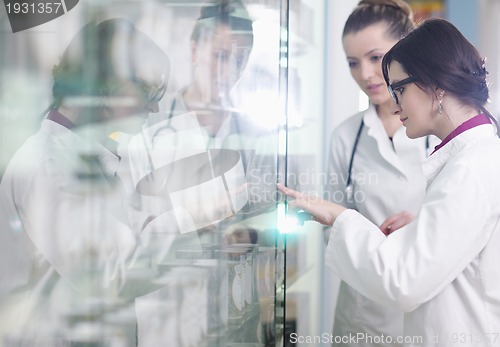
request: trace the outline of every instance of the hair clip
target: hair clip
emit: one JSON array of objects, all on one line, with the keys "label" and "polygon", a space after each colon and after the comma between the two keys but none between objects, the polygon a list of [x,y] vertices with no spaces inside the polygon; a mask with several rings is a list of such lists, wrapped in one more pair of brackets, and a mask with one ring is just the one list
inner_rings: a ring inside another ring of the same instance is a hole
[{"label": "hair clip", "polygon": [[477,76],[484,76],[488,74],[489,74],[489,73],[483,65],[480,71],[481,72],[474,71],[473,70],[472,75]]}]

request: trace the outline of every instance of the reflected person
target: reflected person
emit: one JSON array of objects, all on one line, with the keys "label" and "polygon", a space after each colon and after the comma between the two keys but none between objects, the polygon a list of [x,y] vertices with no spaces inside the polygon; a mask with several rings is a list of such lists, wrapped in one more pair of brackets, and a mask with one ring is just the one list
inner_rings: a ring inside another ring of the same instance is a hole
[{"label": "reflected person", "polygon": [[[88,23],[78,32],[65,51],[60,61],[53,69],[53,102],[37,133],[27,140],[15,154],[4,175],[0,187],[1,210],[0,253],[2,266],[0,274],[0,338],[24,346],[64,346],[74,342],[97,342],[113,338],[114,334],[98,323],[100,317],[115,303],[133,299],[148,289],[139,287],[127,292],[132,267],[143,256],[149,259],[152,255],[144,242],[147,230],[142,233],[130,227],[127,198],[117,173],[120,169],[120,158],[116,153],[117,145],[109,136],[116,132],[137,133],[149,113],[158,111],[158,102],[164,94],[169,74],[169,60],[166,54],[151,40],[125,18]],[[168,234],[163,240],[159,239],[156,247],[168,246],[170,241]],[[88,316],[94,317],[89,324]]]},{"label": "reflected person", "polygon": [[[276,190],[274,186],[276,154],[274,150],[274,137],[272,132],[257,124],[235,104],[233,95],[241,79],[247,65],[254,44],[253,22],[243,3],[238,0],[213,0],[203,4],[190,36],[191,64],[192,79],[190,83],[179,90],[171,97],[161,103],[166,112],[149,116],[145,130],[146,138],[151,139],[149,145],[155,153],[161,145],[162,139],[171,136],[173,131],[196,128],[197,132],[188,144],[181,144],[182,138],[176,147],[196,146],[199,150],[216,149],[227,149],[239,151],[248,184],[249,203],[244,211],[263,209],[272,204],[272,195]],[[160,156],[153,153],[153,166],[158,167],[165,156],[154,162]],[[190,111],[195,117],[181,117]]]}]

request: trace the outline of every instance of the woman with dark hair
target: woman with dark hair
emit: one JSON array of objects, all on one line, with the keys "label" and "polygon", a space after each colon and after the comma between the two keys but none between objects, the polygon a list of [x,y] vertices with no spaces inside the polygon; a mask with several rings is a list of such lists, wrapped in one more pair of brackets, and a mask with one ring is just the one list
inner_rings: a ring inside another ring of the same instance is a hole
[{"label": "woman with dark hair", "polygon": [[[118,173],[121,167],[116,145],[110,137],[116,131],[133,133],[139,131],[147,115],[158,110],[158,102],[165,91],[169,70],[168,57],[155,43],[127,20],[119,18],[87,24],[78,32],[53,70],[54,82],[53,91],[54,101],[42,122],[39,131],[26,141],[10,161],[0,186],[0,340],[11,346],[66,346],[74,344],[106,345],[121,341],[128,332],[109,329],[105,322],[105,314],[119,302],[122,308],[133,305],[135,298],[153,290],[144,280],[153,278],[149,265],[138,265],[144,257],[150,261],[156,254],[147,242],[150,230],[135,230],[131,225],[128,200]],[[168,249],[172,239],[170,235],[163,234],[156,238],[156,253]],[[134,275],[141,274],[141,286],[134,282]]]},{"label": "woman with dark hair", "polygon": [[[178,159],[182,151],[184,156],[219,149],[238,151],[244,171],[242,177],[248,184],[244,190],[248,201],[241,213],[257,213],[274,208],[276,165],[276,152],[272,148],[275,138],[275,134],[254,121],[236,103],[233,93],[242,77],[252,49],[254,39],[253,22],[242,0],[209,0],[202,3],[190,36],[191,70],[191,81],[166,99],[161,105],[165,112],[150,115],[141,136],[135,136],[129,147],[133,164],[132,168],[134,185],[151,172]],[[194,212],[188,212],[189,216],[194,218],[211,205],[205,203],[206,199],[201,197],[191,206],[197,206]],[[182,145],[177,141],[188,138]],[[185,136],[186,130],[191,135]]]},{"label": "woman with dark hair", "polygon": [[[63,115],[77,127],[94,123],[103,125],[107,122],[111,122],[114,130],[134,134],[140,130],[148,113],[158,112],[158,104],[166,90],[170,67],[168,57],[156,44],[143,33],[137,30],[132,22],[123,18],[117,18],[96,23],[92,22],[83,27],[66,49],[59,63],[53,69],[54,84],[53,89],[54,102],[49,110],[49,120],[56,111]],[[134,128],[123,127],[116,121],[138,118]]]},{"label": "woman with dark hair", "polygon": [[[241,132],[248,128],[254,127],[247,119],[244,123],[244,117],[236,112],[230,94],[241,78],[253,46],[253,22],[241,0],[209,0],[204,3],[196,20],[190,37],[192,81],[178,91],[172,99],[167,102],[167,117],[171,117],[188,112],[195,112],[199,126],[206,138],[207,147],[220,147],[222,139],[236,132]],[[152,117],[149,121],[153,124],[159,121],[163,121],[164,115],[160,115],[159,119]],[[154,135],[160,135],[163,129],[159,129]]]},{"label": "woman with dark hair", "polygon": [[295,198],[291,205],[309,211],[319,223],[333,226],[327,249],[326,261],[343,280],[364,295],[380,303],[397,307],[405,311],[404,342],[406,346],[498,346],[500,326],[500,270],[498,266],[500,242],[500,163],[497,159],[500,154],[500,141],[497,135],[495,122],[484,106],[489,98],[484,61],[475,48],[452,24],[442,19],[431,19],[424,22],[387,52],[382,63],[385,78],[394,101],[392,112],[402,120],[410,139],[434,134],[442,140],[424,164],[424,172],[427,179],[427,189],[422,206],[415,220],[387,237],[374,225],[356,211],[279,186],[285,194]]},{"label": "woman with dark hair", "polygon": [[[381,67],[382,57],[399,40],[414,28],[411,7],[403,0],[361,0],[348,17],[343,30],[342,41],[347,61],[352,77],[371,101],[368,108],[348,118],[333,131],[331,138],[328,173],[329,181],[327,188],[328,200],[356,210],[369,220],[378,225],[384,233],[388,234],[412,221],[420,206],[425,190],[425,181],[422,169],[422,164],[427,155],[427,137],[415,140],[407,138],[400,120],[391,113],[392,99],[386,87]],[[342,281],[340,285],[335,314],[334,335],[346,338],[342,346],[379,346],[387,344],[369,343],[349,343],[348,337],[361,333],[371,336],[390,336],[395,339],[403,333],[403,311],[374,302]],[[407,192],[402,196],[401,191]]]}]

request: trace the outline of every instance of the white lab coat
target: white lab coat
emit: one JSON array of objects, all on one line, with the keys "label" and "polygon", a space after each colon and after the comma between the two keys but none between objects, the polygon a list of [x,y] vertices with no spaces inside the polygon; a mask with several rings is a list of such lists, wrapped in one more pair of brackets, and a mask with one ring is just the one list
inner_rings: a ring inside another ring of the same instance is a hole
[{"label": "white lab coat", "polygon": [[[276,154],[275,137],[273,133],[259,127],[246,117],[237,113],[232,113],[226,118],[215,136],[210,136],[205,128],[200,125],[194,112],[190,112],[182,96],[185,90],[181,89],[169,100],[162,101],[162,113],[151,114],[141,134],[133,137],[128,145],[128,154],[132,176],[132,184],[137,185],[146,174],[167,164],[184,159],[211,149],[230,149],[239,153],[244,171],[234,177],[238,178],[225,184],[231,186],[242,180],[247,192],[247,205],[243,208],[237,207],[236,212],[241,216],[261,213],[275,207],[276,177]],[[204,292],[199,290],[191,295],[190,301],[196,304],[190,316],[190,321],[175,322],[178,317],[164,310],[172,299],[172,293],[179,290],[174,283],[168,283],[162,288],[136,300],[136,308],[138,320],[138,347],[170,345],[178,333],[181,340],[191,340],[192,345],[200,344],[200,326],[206,323],[200,315],[206,307],[200,306]],[[213,204],[209,201],[207,192],[201,194],[204,180],[196,170],[186,170],[181,177],[187,182],[191,182],[192,186],[185,190],[188,198],[188,189],[192,191],[194,197],[188,209],[182,198],[177,205],[173,203],[169,208],[185,211],[185,219],[194,220],[205,211],[220,211],[222,199],[216,199]],[[197,223],[192,223],[192,227],[185,227],[186,233],[177,237],[175,242],[171,247],[171,251],[202,248],[196,232]],[[140,198],[146,212],[159,211],[162,207],[157,198],[143,195]],[[258,317],[260,313],[259,309],[255,309],[253,314]],[[214,220],[210,212],[206,221]],[[180,327],[179,331],[174,332],[172,326]],[[175,224],[183,225],[179,219],[175,219]],[[175,258],[175,252],[171,252],[168,257]],[[219,187],[214,185],[212,191],[217,192]],[[209,237],[207,241],[212,242],[213,238]]]},{"label": "white lab coat", "polygon": [[[230,112],[229,116],[223,121],[218,131],[214,136],[210,136],[206,128],[199,123],[194,112],[190,112],[183,98],[185,87],[170,98],[165,98],[161,105],[163,113],[151,114],[143,131],[147,144],[150,148],[159,147],[163,144],[169,147],[172,142],[167,140],[180,133],[178,142],[175,146],[177,155],[182,151],[189,151],[199,153],[199,150],[216,149],[231,149],[239,152],[244,169],[248,195],[248,203],[239,214],[252,214],[263,213],[275,208],[277,148],[277,134],[254,122],[247,115],[236,112]],[[156,168],[165,163],[159,159],[167,157],[160,150],[158,155],[152,154],[152,160]],[[137,145],[130,150],[137,151]],[[142,153],[138,151],[139,155],[145,157]],[[137,159],[137,163],[145,159]],[[146,171],[143,169],[139,176]],[[133,172],[138,171],[132,167]]]},{"label": "white lab coat", "polygon": [[[87,326],[83,327],[72,326],[70,317],[80,317],[96,309],[104,312],[116,304],[152,290],[146,288],[145,275],[150,275],[150,261],[140,261],[144,258],[151,260],[154,250],[169,247],[174,236],[167,234],[157,236],[152,250],[148,248],[149,229],[140,234],[129,228],[127,199],[122,193],[121,185],[115,175],[119,168],[119,159],[99,143],[87,141],[64,127],[50,120],[44,120],[39,132],[33,136],[18,150],[8,167],[0,185],[0,264],[0,339],[25,346],[60,346],[81,338],[74,329],[84,329],[83,334],[90,339],[93,333],[97,333],[96,338],[113,338],[122,339],[122,332],[108,331],[106,327]],[[86,161],[81,155],[96,155],[101,166],[97,167],[95,161]],[[136,327],[132,303],[130,319],[131,328]],[[95,179],[84,179],[81,175],[98,173]],[[131,277],[139,272],[142,277],[138,280]],[[136,282],[143,283],[135,288]]]},{"label": "white lab coat", "polygon": [[354,210],[347,210],[338,217],[333,226],[326,252],[326,261],[341,278],[365,296],[379,303],[405,310],[404,335],[411,341],[406,341],[405,346],[500,346],[500,251],[500,185],[498,181],[500,174],[500,143],[493,126],[488,124],[475,127],[457,136],[427,159],[423,166],[427,181],[427,191],[417,220],[386,237],[377,230],[377,226]]},{"label": "white lab coat", "polygon": [[[379,226],[387,217],[406,210],[416,216],[425,192],[425,180],[422,170],[422,164],[427,156],[427,144],[425,138],[414,140],[407,138],[404,127],[399,127],[391,142],[373,105],[367,109],[349,118],[337,127],[332,134],[329,159],[327,199],[358,211],[370,221]],[[341,282],[335,312],[334,335],[347,338],[343,346],[380,346],[384,344],[366,342],[350,344],[347,337],[361,333],[365,333],[371,336],[401,336],[403,331],[403,312],[396,308],[374,302],[353,289],[346,282]],[[364,123],[364,127],[360,136],[352,167],[353,199],[348,201],[346,191],[349,164],[356,136],[362,119]],[[397,346],[402,344],[387,344],[385,345]],[[379,235],[381,230],[374,230]]]}]

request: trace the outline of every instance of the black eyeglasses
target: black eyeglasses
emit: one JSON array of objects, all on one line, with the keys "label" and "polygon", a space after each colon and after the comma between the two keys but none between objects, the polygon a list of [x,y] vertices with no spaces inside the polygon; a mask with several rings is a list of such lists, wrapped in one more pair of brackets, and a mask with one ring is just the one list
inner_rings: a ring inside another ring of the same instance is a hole
[{"label": "black eyeglasses", "polygon": [[407,84],[412,83],[417,81],[417,80],[414,76],[410,76],[410,77],[404,79],[400,81],[388,85],[388,89],[391,96],[396,104],[400,104],[397,96],[395,92],[397,89]]}]

